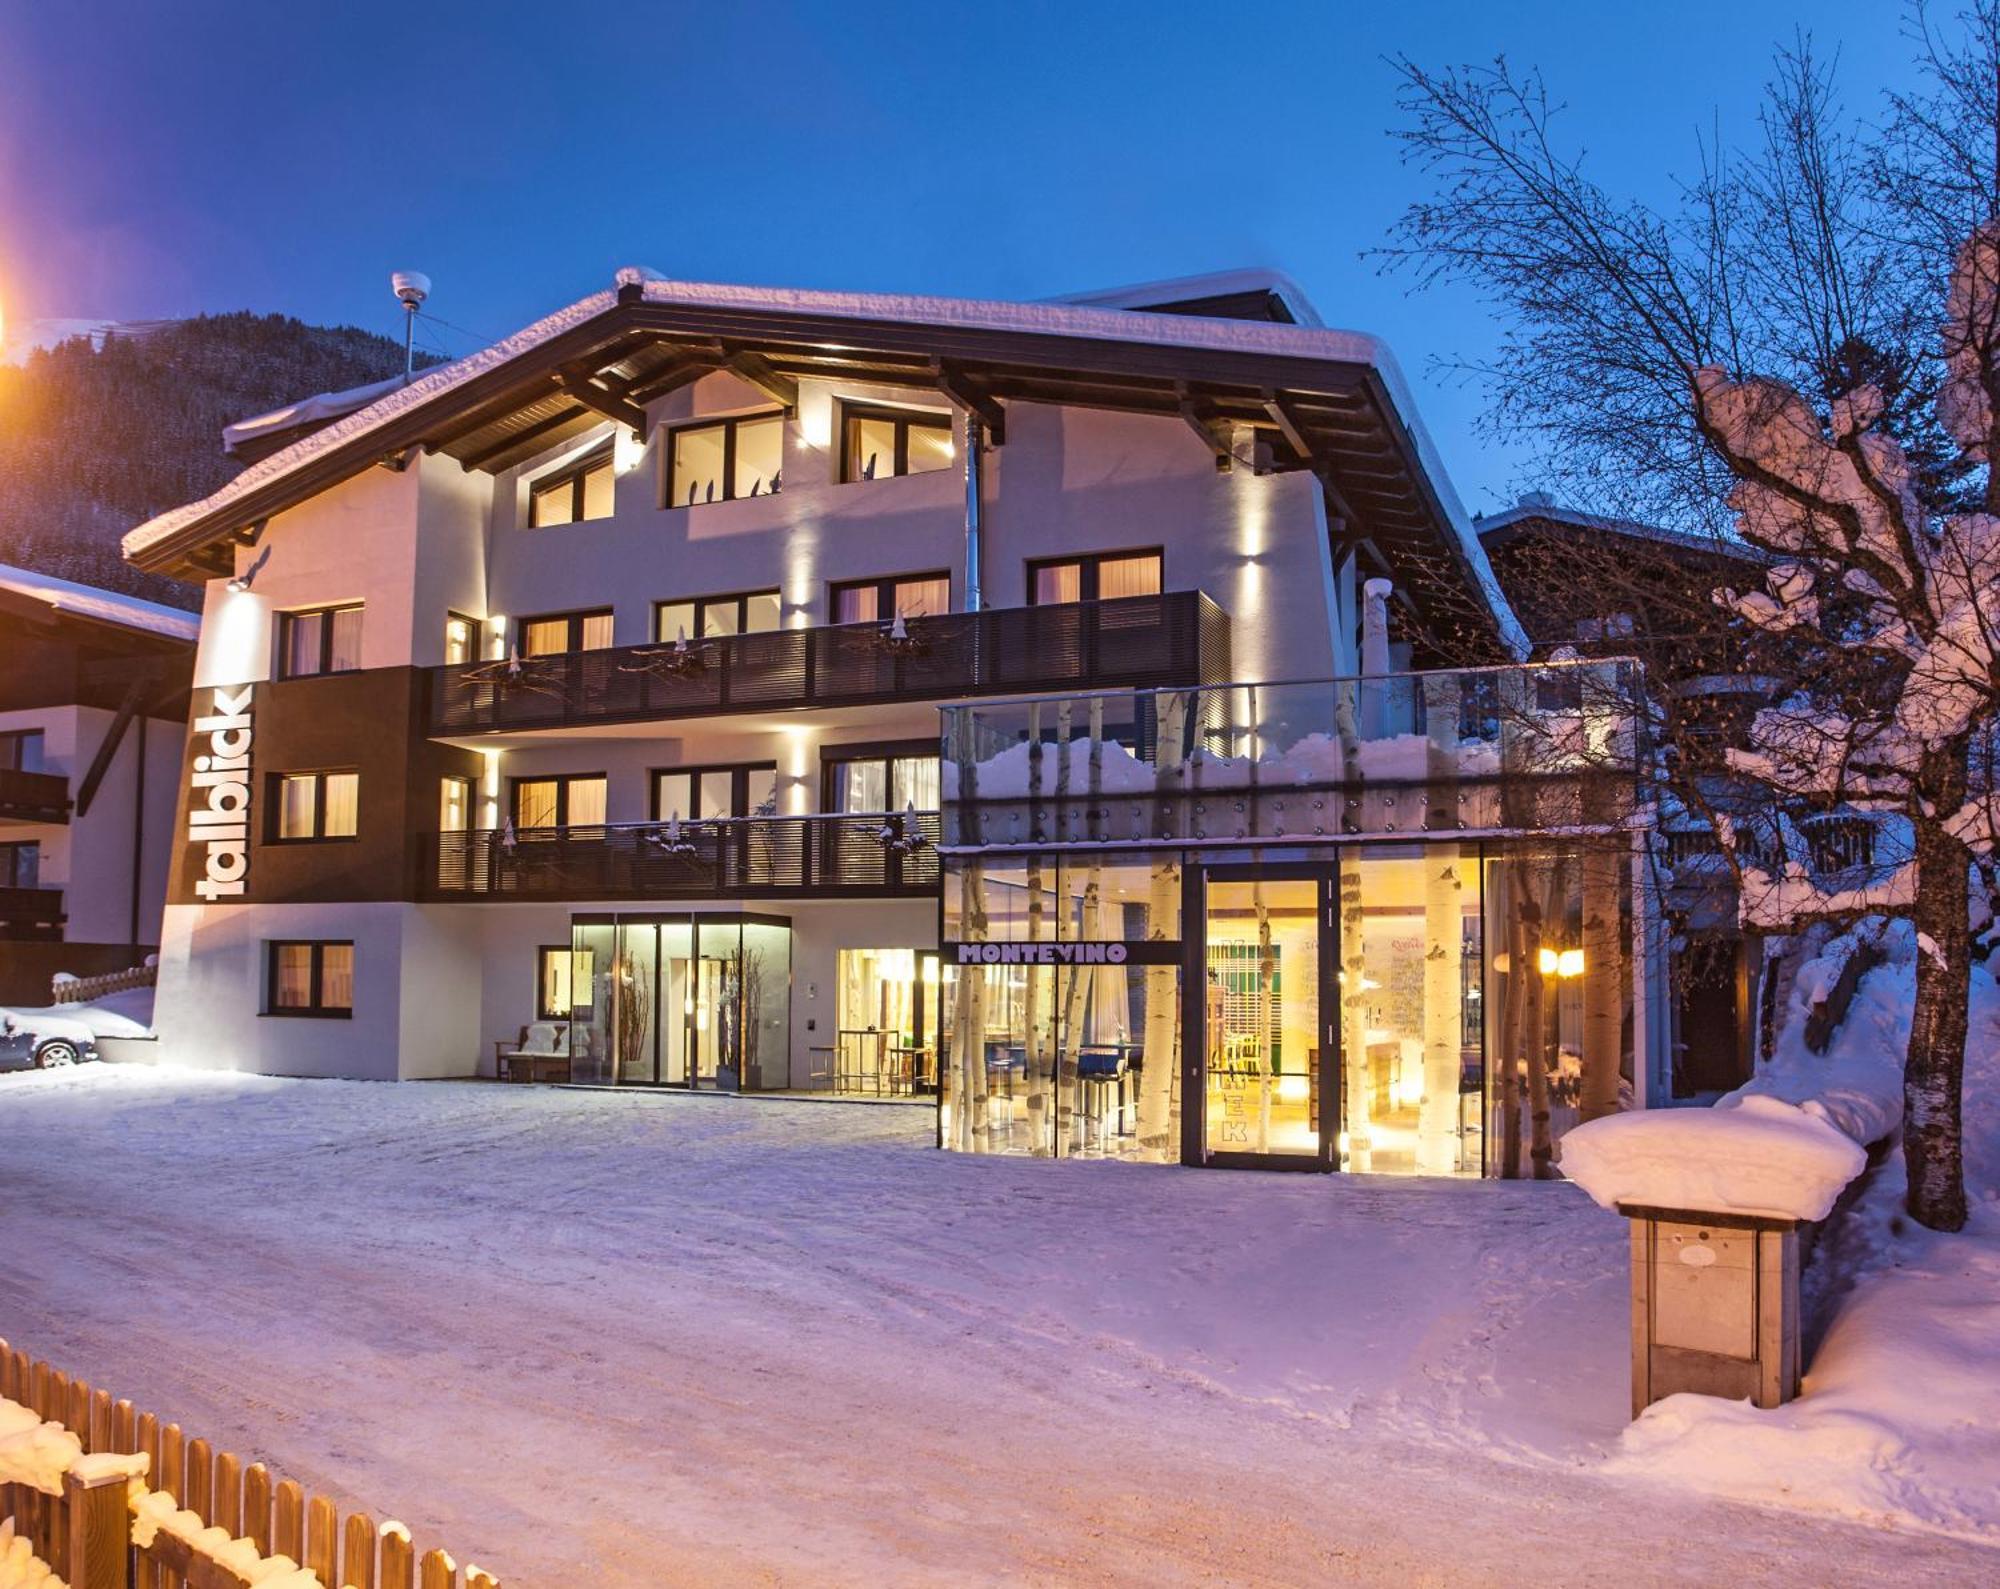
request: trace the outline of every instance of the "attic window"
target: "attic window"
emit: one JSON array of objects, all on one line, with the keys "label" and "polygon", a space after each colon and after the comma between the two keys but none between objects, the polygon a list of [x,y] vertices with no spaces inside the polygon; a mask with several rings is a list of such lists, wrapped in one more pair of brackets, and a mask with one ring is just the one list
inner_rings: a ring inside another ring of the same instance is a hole
[{"label": "attic window", "polygon": [[530,489],[530,526],[539,528],[607,518],[613,514],[614,476],[611,445],[607,443],[565,470],[533,483]]}]

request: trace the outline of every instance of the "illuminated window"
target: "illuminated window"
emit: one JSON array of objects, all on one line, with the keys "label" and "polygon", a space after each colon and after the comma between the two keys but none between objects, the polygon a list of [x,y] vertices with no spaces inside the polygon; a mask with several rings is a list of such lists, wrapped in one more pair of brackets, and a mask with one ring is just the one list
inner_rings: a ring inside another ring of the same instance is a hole
[{"label": "illuminated window", "polygon": [[907,475],[949,468],[955,457],[950,414],[848,405],[843,405],[843,480],[851,482]]},{"label": "illuminated window", "polygon": [[1029,563],[1029,597],[1031,604],[1040,605],[1160,594],[1163,587],[1163,556],[1158,550],[1039,561]]},{"label": "illuminated window", "polygon": [[530,484],[530,527],[549,527],[610,517],[613,513],[615,476],[611,443],[607,443],[565,470]]},{"label": "illuminated window", "polygon": [[610,608],[590,611],[522,618],[519,624],[520,648],[522,655],[532,657],[604,649],[613,645],[613,617]]},{"label": "illuminated window", "polygon": [[517,830],[527,831],[600,826],[605,822],[607,781],[602,773],[515,779],[513,783],[513,821]]},{"label": "illuminated window", "polygon": [[473,781],[468,777],[452,775],[441,778],[439,820],[441,832],[462,832],[470,829],[473,795]]},{"label": "illuminated window", "polygon": [[279,615],[278,678],[292,678],[359,670],[361,663],[362,606],[358,605],[287,612]]},{"label": "illuminated window", "polygon": [[356,837],[358,822],[358,774],[352,771],[279,774],[273,781],[273,842],[295,842]]},{"label": "illuminated window", "polygon": [[950,579],[945,573],[876,580],[842,582],[831,587],[832,623],[886,622],[897,615],[907,618],[942,614],[950,611]]},{"label": "illuminated window", "polygon": [[592,964],[591,950],[574,950],[570,944],[539,946],[537,952],[536,1014],[538,1019],[568,1021],[572,1016],[575,989],[588,988]]},{"label": "illuminated window", "polygon": [[779,412],[706,422],[673,430],[671,437],[671,470],[666,506],[681,507],[776,493],[782,486],[784,416]]},{"label": "illuminated window", "polygon": [[654,821],[731,818],[776,814],[776,763],[763,763],[656,770],[654,774],[652,812]]},{"label": "illuminated window", "polygon": [[473,662],[477,657],[478,625],[475,620],[454,612],[448,614],[445,627],[444,646],[444,660],[447,665]]},{"label": "illuminated window", "polygon": [[272,941],[267,944],[267,982],[265,1015],[347,1017],[353,1013],[353,945],[351,941]]},{"label": "illuminated window", "polygon": [[887,746],[832,747],[823,752],[822,809],[828,813],[926,811],[938,810],[940,796],[939,757],[929,741]]},{"label": "illuminated window", "polygon": [[777,630],[781,622],[781,600],[776,589],[739,594],[657,603],[655,637],[661,643],[673,643],[684,635],[691,640]]}]

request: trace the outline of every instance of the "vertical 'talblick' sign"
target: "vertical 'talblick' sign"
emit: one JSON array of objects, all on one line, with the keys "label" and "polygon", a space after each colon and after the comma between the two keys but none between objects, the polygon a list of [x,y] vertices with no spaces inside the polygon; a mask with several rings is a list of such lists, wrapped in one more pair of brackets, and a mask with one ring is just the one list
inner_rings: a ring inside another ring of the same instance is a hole
[{"label": "vertical 'talblick' sign", "polygon": [[252,685],[234,690],[214,689],[210,714],[199,717],[192,724],[194,735],[209,735],[207,752],[193,757],[187,838],[191,846],[205,846],[203,872],[193,889],[205,901],[245,893],[251,799]]}]

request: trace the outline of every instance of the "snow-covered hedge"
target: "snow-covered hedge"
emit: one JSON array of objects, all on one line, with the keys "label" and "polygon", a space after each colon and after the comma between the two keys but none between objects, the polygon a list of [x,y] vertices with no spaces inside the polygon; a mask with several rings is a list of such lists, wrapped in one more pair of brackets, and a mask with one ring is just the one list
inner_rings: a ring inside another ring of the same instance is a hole
[{"label": "snow-covered hedge", "polygon": [[1903,1057],[1907,1046],[1916,946],[1909,922],[1893,923],[1881,942],[1886,961],[1863,978],[1847,1016],[1824,1056],[1804,1046],[1804,1014],[1837,957],[1802,967],[1773,1058],[1753,1079],[1706,1110],[1658,1110],[1608,1117],[1573,1128],[1563,1139],[1562,1169],[1603,1206],[1626,1204],[1814,1221],[1827,1217],[1841,1192],[1865,1167],[1867,1146],[1891,1135],[1901,1120]]}]

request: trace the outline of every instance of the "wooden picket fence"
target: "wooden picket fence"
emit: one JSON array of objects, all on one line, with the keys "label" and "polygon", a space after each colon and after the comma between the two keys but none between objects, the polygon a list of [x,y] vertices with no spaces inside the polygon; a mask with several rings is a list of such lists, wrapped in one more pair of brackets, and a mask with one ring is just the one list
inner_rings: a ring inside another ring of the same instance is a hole
[{"label": "wooden picket fence", "polygon": [[[461,1573],[449,1553],[435,1548],[418,1558],[408,1537],[394,1528],[384,1533],[366,1513],[341,1514],[330,1500],[308,1495],[292,1480],[275,1480],[263,1463],[249,1463],[135,1407],[0,1341],[0,1397],[20,1404],[77,1435],[85,1453],[143,1454],[150,1460],[144,1487],[172,1494],[178,1505],[236,1538],[249,1538],[260,1555],[287,1555],[332,1589],[499,1589],[498,1579],[474,1566]],[[246,1589],[247,1579],[195,1552],[163,1529],[146,1548],[130,1543],[130,1509],[125,1482],[94,1487],[72,1475],[61,1498],[18,1484],[0,1484],[0,1520],[12,1515],[17,1533],[73,1589]]]}]

